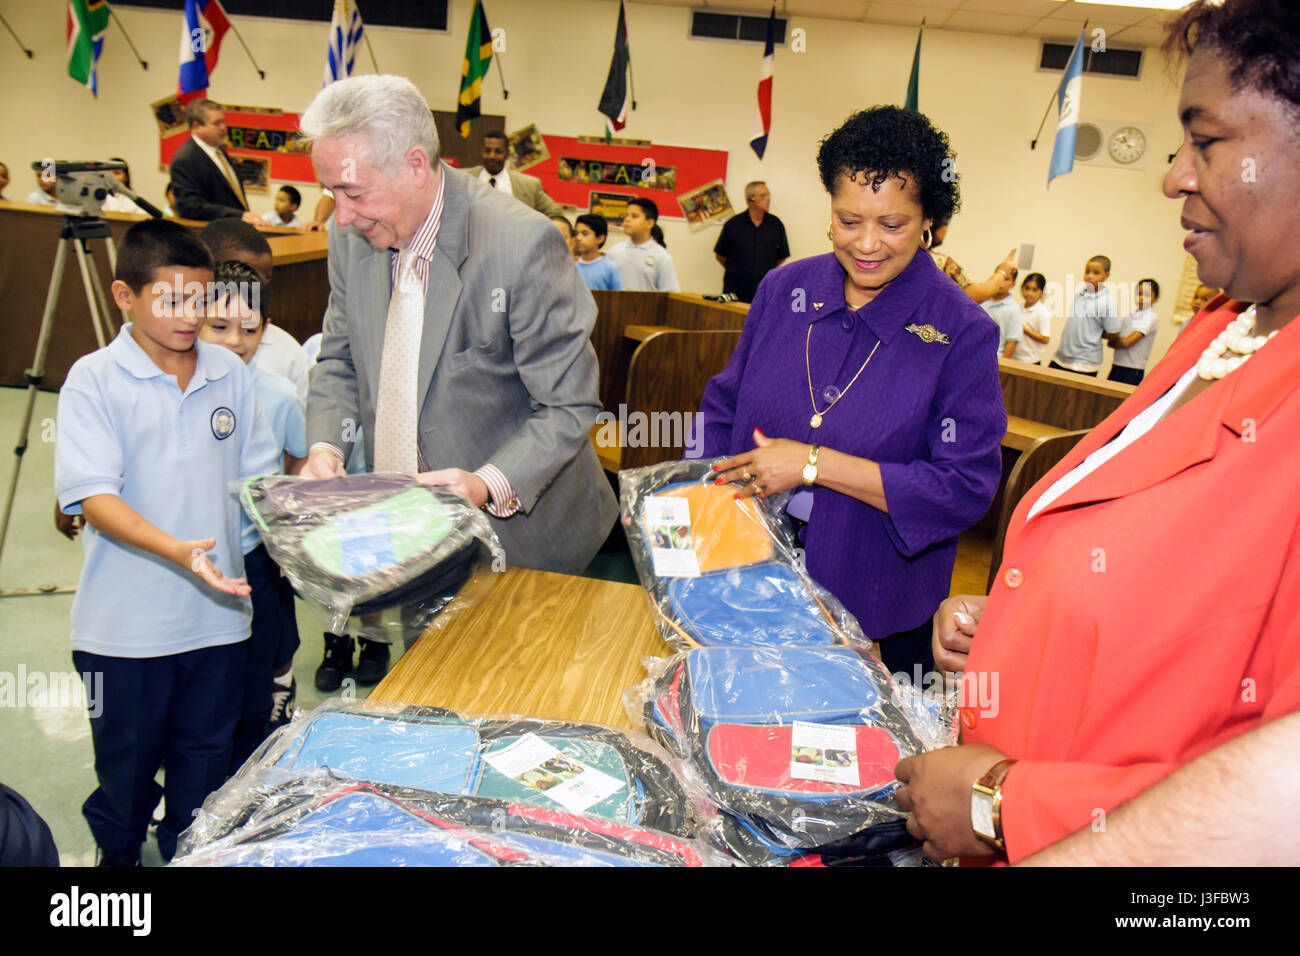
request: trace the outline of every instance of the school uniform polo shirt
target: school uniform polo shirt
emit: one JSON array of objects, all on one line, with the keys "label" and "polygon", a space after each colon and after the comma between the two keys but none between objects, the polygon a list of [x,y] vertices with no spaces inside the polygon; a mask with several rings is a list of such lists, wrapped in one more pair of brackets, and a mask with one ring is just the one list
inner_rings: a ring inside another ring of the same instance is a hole
[{"label": "school uniform polo shirt", "polygon": [[1008,341],[1019,342],[1023,335],[1023,314],[1020,305],[1009,295],[1000,300],[987,300],[980,306],[999,327],[999,335],[997,356],[1002,356]]},{"label": "school uniform polo shirt", "polygon": [[1153,307],[1134,311],[1122,320],[1120,330],[1121,338],[1137,330],[1144,334],[1133,346],[1116,348],[1113,363],[1116,366],[1145,370],[1151,352],[1153,347],[1158,326],[1158,318]]},{"label": "school uniform polo shirt", "polygon": [[[252,376],[259,411],[271,430],[278,450],[297,458],[305,458],[307,454],[304,412],[292,383],[286,379],[249,363],[247,367]],[[245,555],[257,547],[261,540],[254,524],[241,507],[241,553]],[[276,473],[282,472],[282,457],[275,466]]]},{"label": "school uniform polo shirt", "polygon": [[[161,371],[132,337],[129,322],[110,345],[75,362],[59,395],[55,457],[55,490],[63,513],[79,514],[82,500],[97,494],[115,494],[152,524],[180,540],[217,539],[208,559],[227,576],[243,577],[239,509],[232,486],[244,479],[278,471],[275,439],[258,410],[252,377],[239,358],[221,347],[197,341],[197,366],[183,395],[174,376]],[[125,658],[159,657],[242,641],[249,636],[248,600],[219,592],[180,566],[85,526],[82,536],[84,564],[72,610],[72,649]]]},{"label": "school uniform polo shirt", "polygon": [[619,268],[605,256],[601,256],[589,262],[579,259],[576,263],[579,272],[589,289],[620,290],[624,288]]},{"label": "school uniform polo shirt", "polygon": [[1119,331],[1120,321],[1115,303],[1108,290],[1104,288],[1096,292],[1088,292],[1081,287],[1075,299],[1054,360],[1058,364],[1078,372],[1096,372],[1100,367],[1103,356],[1102,333],[1114,333]]},{"label": "school uniform polo shirt", "polygon": [[649,239],[644,243],[638,245],[629,240],[618,243],[606,255],[620,270],[624,289],[634,291],[653,291],[680,292],[680,286],[673,262],[666,249],[654,239]]}]

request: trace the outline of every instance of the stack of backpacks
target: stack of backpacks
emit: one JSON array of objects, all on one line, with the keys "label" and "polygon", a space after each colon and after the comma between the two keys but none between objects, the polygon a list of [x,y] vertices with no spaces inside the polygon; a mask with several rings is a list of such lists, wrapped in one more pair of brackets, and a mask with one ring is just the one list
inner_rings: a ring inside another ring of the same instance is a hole
[{"label": "stack of backpacks", "polygon": [[[712,843],[749,865],[895,865],[920,861],[919,848],[895,802],[895,766],[900,759],[951,742],[949,723],[911,688],[898,686],[875,656],[855,619],[805,572],[792,530],[782,521],[778,502],[736,496],[735,486],[714,484],[711,462],[674,462],[621,472],[621,505],[633,558],[662,636],[681,652],[652,666],[650,679],[624,696],[630,716],[683,762],[688,787],[717,811],[704,829]],[[680,506],[655,504],[662,498],[685,498],[689,515]]]},{"label": "stack of backpacks", "polygon": [[[331,701],[273,735],[231,781],[207,799],[194,824],[184,833],[174,865],[243,866],[270,865],[384,866],[399,865],[495,866],[511,865],[700,866],[712,859],[708,848],[691,839],[696,822],[667,755],[647,739],[594,725],[529,719],[466,717],[441,708],[398,707],[372,702]],[[536,754],[512,765],[495,760],[509,749],[517,753]]]}]

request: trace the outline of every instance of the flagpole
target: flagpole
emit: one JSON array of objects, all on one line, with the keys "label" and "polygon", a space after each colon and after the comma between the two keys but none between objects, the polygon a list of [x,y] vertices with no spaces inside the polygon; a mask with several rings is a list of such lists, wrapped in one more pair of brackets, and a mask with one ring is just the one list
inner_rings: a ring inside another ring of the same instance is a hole
[{"label": "flagpole", "polygon": [[231,30],[240,42],[261,80],[265,80],[266,73],[259,67],[233,21],[229,21]]},{"label": "flagpole", "polygon": [[133,53],[144,70],[148,70],[148,62],[143,60],[114,10],[109,6],[109,14],[111,18],[118,26]]},{"label": "flagpole", "polygon": [[[1039,139],[1044,125],[1052,107],[1052,105],[1056,100],[1058,92],[1054,90],[1049,98],[1049,102],[1034,138],[1031,142],[1031,150],[1034,150]],[[1083,37],[1086,33],[1087,26],[1089,21],[1085,20],[1080,36]]]},{"label": "flagpole", "polygon": [[19,45],[20,49],[24,52],[28,59],[32,59],[34,55],[32,50],[24,46],[21,40],[12,28],[3,14],[0,14],[0,22],[3,22],[7,30],[14,38],[15,42]]},{"label": "flagpole", "polygon": [[369,33],[363,31],[363,37],[372,60],[372,65],[376,74],[380,73],[370,40]]},{"label": "flagpole", "polygon": [[499,77],[503,88],[503,99],[508,101],[509,93],[504,79],[504,75],[501,64],[501,54],[498,53],[493,56],[493,58],[498,68]]}]

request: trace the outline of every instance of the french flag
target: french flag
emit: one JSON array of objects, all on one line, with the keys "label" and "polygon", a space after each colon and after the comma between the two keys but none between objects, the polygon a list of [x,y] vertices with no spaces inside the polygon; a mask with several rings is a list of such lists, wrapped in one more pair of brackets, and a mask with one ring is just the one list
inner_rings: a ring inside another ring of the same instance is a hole
[{"label": "french flag", "polygon": [[211,75],[217,64],[221,42],[230,25],[227,15],[218,0],[186,0],[179,53],[179,99],[183,103],[205,96]]},{"label": "french flag", "polygon": [[775,4],[773,4],[768,23],[764,56],[761,64],[759,81],[757,91],[757,110],[755,132],[750,141],[750,145],[761,160],[764,156],[771,124],[774,52],[776,23],[775,16]]}]

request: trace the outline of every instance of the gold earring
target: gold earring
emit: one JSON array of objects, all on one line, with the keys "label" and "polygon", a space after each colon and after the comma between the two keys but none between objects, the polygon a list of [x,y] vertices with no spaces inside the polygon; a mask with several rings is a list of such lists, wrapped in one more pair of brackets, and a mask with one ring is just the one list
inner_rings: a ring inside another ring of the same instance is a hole
[{"label": "gold earring", "polygon": [[829,226],[826,233],[828,240],[834,241],[834,238],[832,230]]},{"label": "gold earring", "polygon": [[933,237],[933,233],[931,229],[927,229],[922,232],[921,240],[923,247],[928,250],[931,248]]}]

